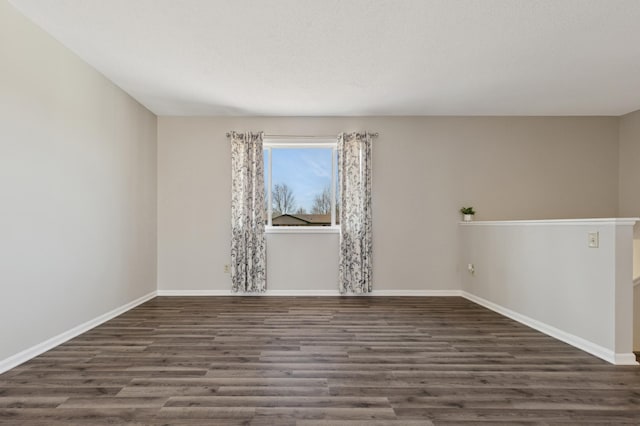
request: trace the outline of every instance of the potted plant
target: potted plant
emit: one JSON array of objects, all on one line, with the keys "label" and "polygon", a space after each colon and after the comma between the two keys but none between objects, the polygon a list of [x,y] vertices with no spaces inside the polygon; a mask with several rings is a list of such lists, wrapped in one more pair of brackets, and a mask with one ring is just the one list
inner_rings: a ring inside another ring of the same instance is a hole
[{"label": "potted plant", "polygon": [[459,210],[463,216],[463,220],[466,222],[472,221],[473,219],[473,215],[475,215],[475,211],[474,211],[473,207],[463,207]]}]

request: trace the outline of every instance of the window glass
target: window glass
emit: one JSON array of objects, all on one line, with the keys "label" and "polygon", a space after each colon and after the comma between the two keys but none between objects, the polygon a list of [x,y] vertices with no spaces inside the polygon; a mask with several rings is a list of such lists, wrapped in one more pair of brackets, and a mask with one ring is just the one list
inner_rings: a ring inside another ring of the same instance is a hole
[{"label": "window glass", "polygon": [[[291,148],[274,147],[265,149],[265,172],[266,206],[268,210],[269,190],[271,194],[272,226],[332,226],[332,198],[334,194],[332,187],[336,182],[333,166],[333,161],[335,154],[335,148],[296,147],[292,144]],[[269,150],[270,154],[271,167],[269,167]]]}]

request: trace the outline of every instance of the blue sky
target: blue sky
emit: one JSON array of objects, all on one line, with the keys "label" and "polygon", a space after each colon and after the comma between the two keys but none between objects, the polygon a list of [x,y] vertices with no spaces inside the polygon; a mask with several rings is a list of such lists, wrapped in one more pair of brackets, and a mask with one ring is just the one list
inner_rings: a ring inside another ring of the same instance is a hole
[{"label": "blue sky", "polygon": [[[272,153],[272,185],[279,183],[285,183],[293,190],[297,207],[303,207],[310,212],[315,196],[321,193],[323,189],[331,184],[331,162],[332,148],[273,148]],[[267,167],[265,160],[265,173],[269,173]]]}]

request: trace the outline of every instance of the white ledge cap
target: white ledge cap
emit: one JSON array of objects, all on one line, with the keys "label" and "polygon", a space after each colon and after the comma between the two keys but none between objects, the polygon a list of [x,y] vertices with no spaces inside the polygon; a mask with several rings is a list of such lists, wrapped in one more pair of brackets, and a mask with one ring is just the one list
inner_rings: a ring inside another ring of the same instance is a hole
[{"label": "white ledge cap", "polygon": [[470,226],[510,226],[533,225],[600,225],[616,225],[633,226],[640,218],[634,217],[629,218],[601,218],[579,219],[562,219],[540,220],[517,220],[495,221],[482,221],[460,222],[459,225]]}]

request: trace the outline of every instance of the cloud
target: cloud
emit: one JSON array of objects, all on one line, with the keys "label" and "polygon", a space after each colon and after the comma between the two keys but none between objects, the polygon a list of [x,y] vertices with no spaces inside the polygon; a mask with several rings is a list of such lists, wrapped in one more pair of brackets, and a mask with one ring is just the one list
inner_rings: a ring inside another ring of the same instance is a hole
[{"label": "cloud", "polygon": [[326,158],[324,159],[320,159],[314,158],[309,154],[301,156],[303,160],[314,175],[321,178],[331,178],[331,158],[329,155],[328,162]]}]

